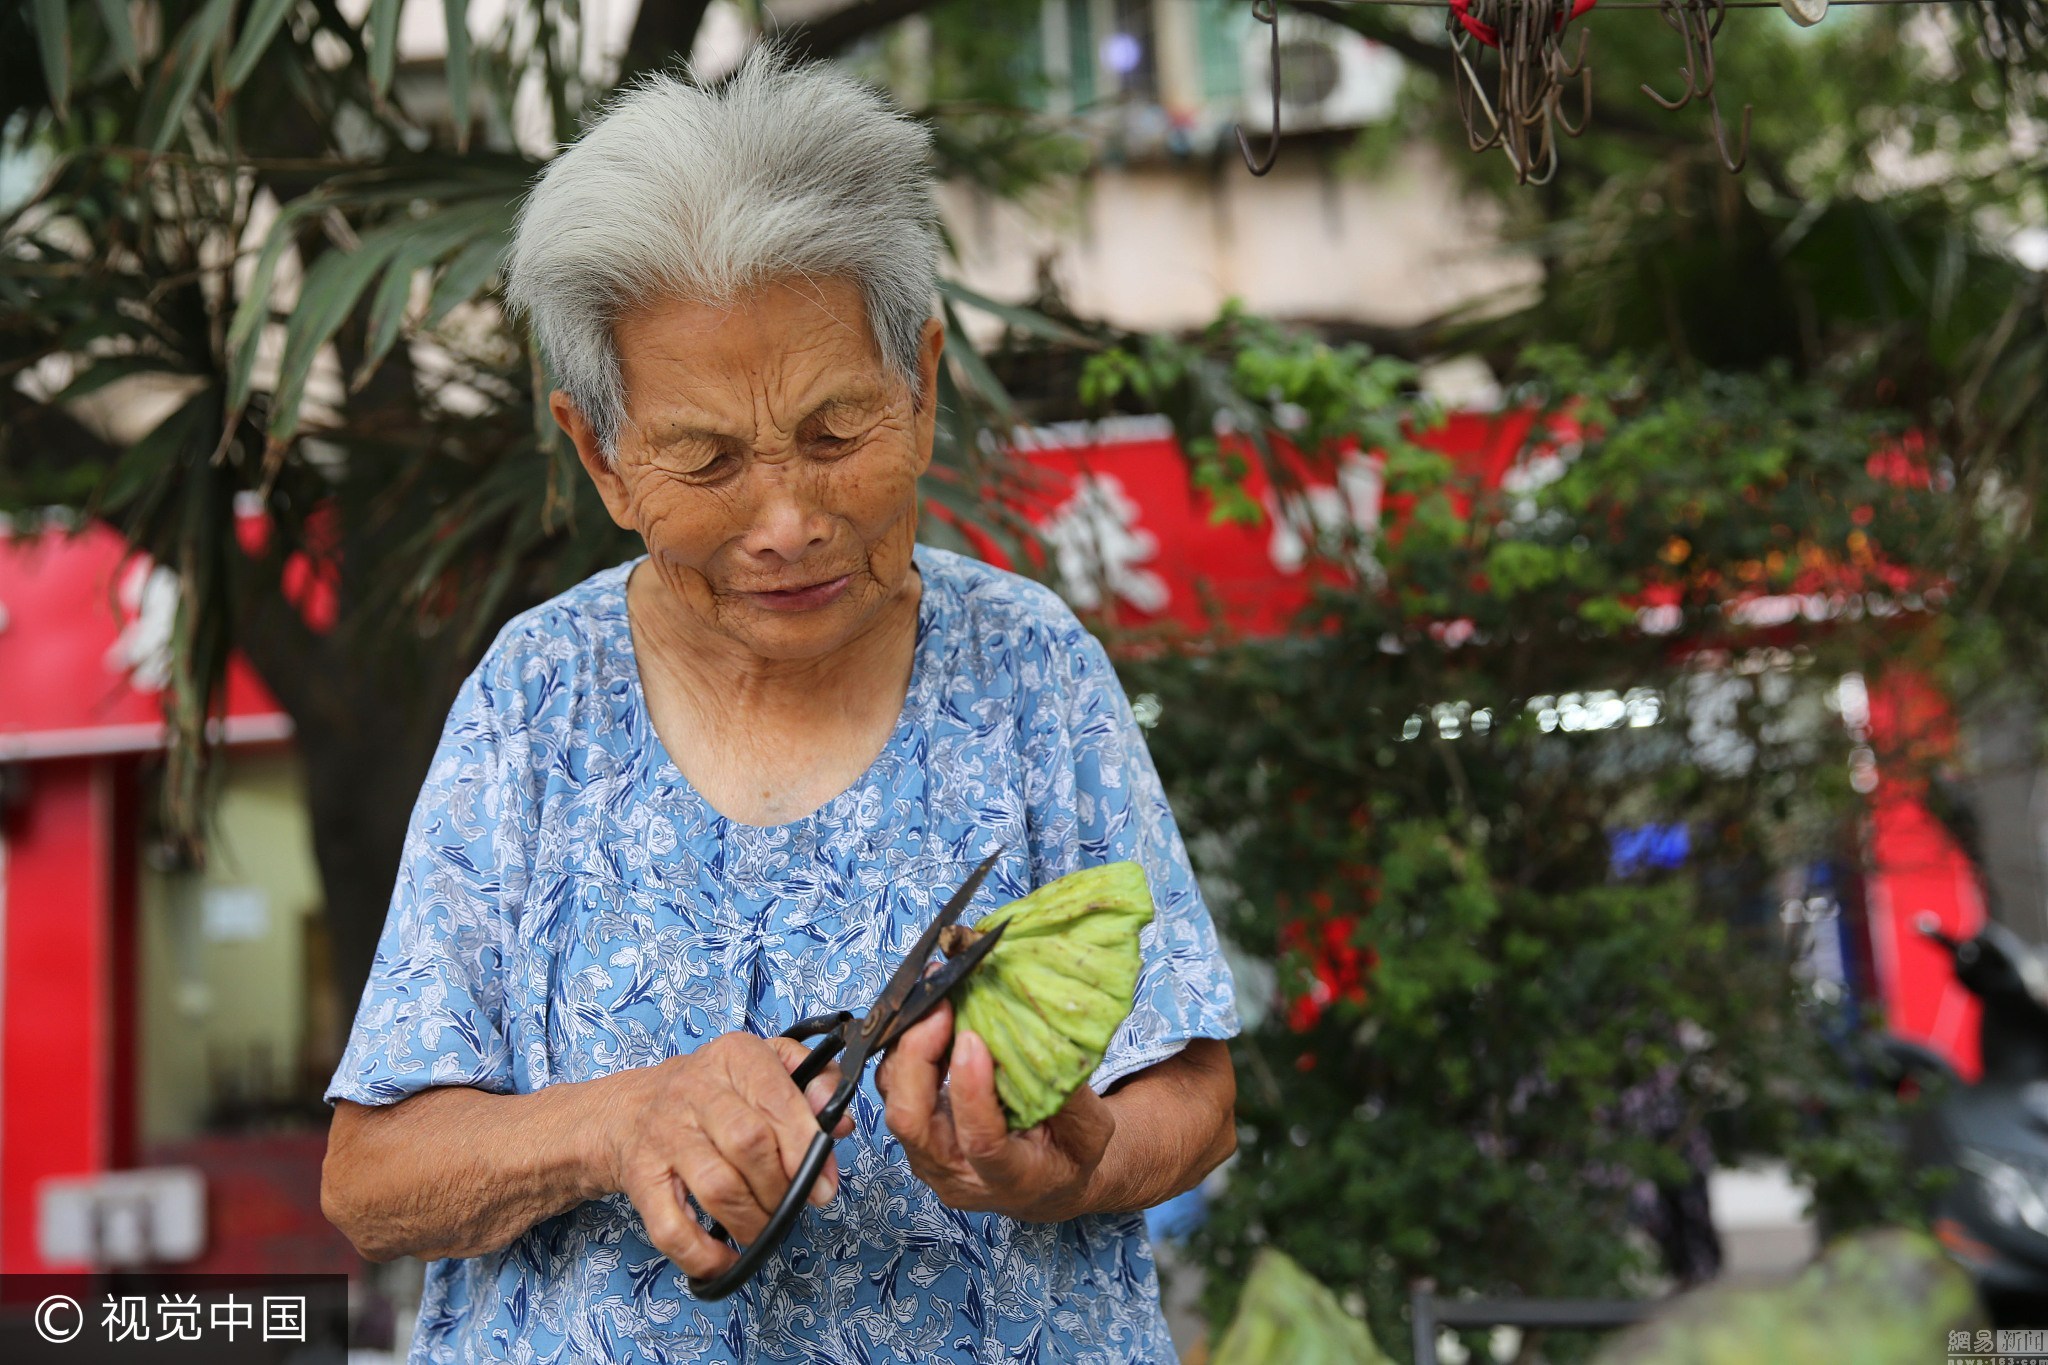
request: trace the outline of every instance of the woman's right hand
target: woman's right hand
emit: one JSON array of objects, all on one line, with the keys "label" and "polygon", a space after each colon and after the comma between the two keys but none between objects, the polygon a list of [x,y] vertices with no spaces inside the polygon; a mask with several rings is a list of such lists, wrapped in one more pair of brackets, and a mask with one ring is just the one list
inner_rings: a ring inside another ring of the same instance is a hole
[{"label": "woman's right hand", "polygon": [[[808,1053],[800,1041],[734,1032],[722,1035],[688,1054],[610,1077],[604,1087],[600,1179],[606,1189],[624,1191],[640,1214],[652,1244],[693,1277],[715,1276],[738,1259],[732,1249],[709,1235],[684,1200],[689,1195],[745,1245],[760,1235],[790,1184],[818,1128],[816,1117],[839,1082],[839,1068],[830,1065],[800,1094],[790,1077]],[[837,1157],[828,1159],[810,1200],[821,1207],[837,1195]],[[850,1135],[853,1120],[845,1117],[833,1137]]]}]

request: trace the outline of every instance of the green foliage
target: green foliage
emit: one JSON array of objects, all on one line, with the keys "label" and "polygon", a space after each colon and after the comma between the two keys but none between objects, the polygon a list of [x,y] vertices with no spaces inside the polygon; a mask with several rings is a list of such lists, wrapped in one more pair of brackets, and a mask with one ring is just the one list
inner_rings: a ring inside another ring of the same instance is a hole
[{"label": "green foliage", "polygon": [[[104,517],[180,577],[189,628],[173,641],[175,768],[168,828],[198,851],[206,725],[231,649],[257,644],[256,665],[303,726],[376,723],[329,698],[314,715],[302,681],[378,652],[402,660],[421,719],[438,716],[468,660],[506,617],[629,552],[553,427],[540,360],[503,315],[497,280],[518,202],[551,148],[512,137],[514,102],[537,92],[558,143],[611,87],[573,0],[526,0],[472,41],[466,0],[442,6],[451,46],[443,63],[396,64],[399,3],[381,0],[345,15],[331,5],[275,0],[165,0],[139,51],[126,4],[41,3],[7,11],[0,37],[35,37],[7,57],[0,157],[41,172],[0,220],[0,511],[66,505]],[[1074,168],[1070,142],[1023,117],[1004,73],[950,60],[929,118],[943,164],[1006,194]],[[984,456],[1014,417],[1007,393],[962,339],[940,374],[938,459],[927,489],[934,505],[1014,539],[1001,518],[981,512],[1001,474]],[[249,641],[294,554],[318,557],[336,586],[340,627],[327,643],[275,630]],[[238,505],[268,516],[270,553],[241,556],[230,533]],[[993,311],[1017,329],[1036,316],[958,290],[945,303],[957,339],[964,311]],[[172,396],[161,424],[128,421],[138,384]],[[89,404],[122,414],[110,441]],[[1092,340],[1044,319],[1065,345]]]},{"label": "green foliage", "polygon": [[[1781,372],[1688,379],[1641,364],[1598,365],[1554,349],[1533,356],[1514,393],[1540,409],[1515,474],[1499,492],[1410,449],[1385,462],[1386,502],[1407,509],[1315,604],[1301,637],[1128,662],[1125,682],[1161,703],[1151,743],[1227,934],[1280,966],[1277,1009],[1239,1045],[1241,1157],[1200,1245],[1221,1308],[1261,1245],[1279,1245],[1332,1288],[1360,1292],[1376,1339],[1404,1346],[1407,1284],[1428,1274],[1445,1290],[1568,1296],[1631,1292],[1657,1267],[1632,1217],[1644,1190],[1683,1186],[1701,1133],[1722,1161],[1774,1154],[1814,1180],[1828,1219],[1917,1218],[1919,1188],[1904,1172],[1894,1103],[1857,1076],[1853,1042],[1827,1043],[1827,1020],[1791,973],[1770,887],[1774,870],[1855,857],[1848,732],[1831,706],[1842,673],[1880,668],[1930,629],[1940,593],[1914,555],[1937,536],[1948,501],[1871,463],[1895,428]],[[1648,822],[1686,825],[1694,856],[1680,873],[1613,873],[1609,831]],[[1741,605],[1759,596],[1813,603],[1811,623],[1759,625]],[[1201,362],[1262,384],[1278,367],[1211,356]],[[1378,431],[1409,415],[1382,394]]]},{"label": "green foliage", "polygon": [[1216,521],[1255,525],[1265,513],[1243,489],[1248,464],[1218,439],[1220,433],[1240,433],[1256,452],[1274,485],[1284,489],[1298,485],[1301,470],[1285,458],[1286,451],[1321,450],[1339,442],[1358,441],[1413,459],[1417,454],[1407,440],[1407,424],[1421,414],[1416,404],[1401,399],[1415,377],[1412,366],[1359,345],[1334,345],[1248,313],[1232,300],[1217,320],[1192,339],[1150,334],[1089,356],[1080,376],[1079,399],[1093,411],[1124,403],[1174,420],[1194,485],[1209,496]]},{"label": "green foliage", "polygon": [[1716,92],[1732,139],[1746,105],[1753,115],[1745,171],[1731,176],[1713,152],[1701,103],[1667,113],[1644,98],[1643,85],[1671,93],[1679,39],[1645,13],[1585,16],[1595,100],[1589,132],[1564,146],[1559,176],[1543,188],[1514,187],[1506,157],[1468,153],[1449,92],[1450,55],[1439,24],[1417,28],[1401,10],[1328,5],[1326,15],[1388,45],[1411,63],[1402,126],[1434,133],[1455,173],[1502,213],[1504,235],[1535,278],[1527,294],[1444,318],[1426,331],[1425,350],[1449,355],[1477,349],[1503,370],[1529,342],[1562,342],[1601,360],[1632,353],[1688,373],[1756,371],[1777,363],[1834,389],[1852,406],[1902,411],[1953,459],[1960,486],[1986,488],[2015,505],[2014,525],[2030,526],[2048,426],[2039,350],[2048,327],[2048,279],[2014,259],[2015,233],[2048,224],[2048,142],[2039,137],[2048,91],[2041,78],[2048,9],[2037,0],[1978,6],[1837,8],[1811,30],[1770,9],[1732,12],[1715,37]]},{"label": "green foliage", "polygon": [[[208,727],[231,653],[242,651],[294,721],[305,763],[340,997],[353,999],[368,968],[412,798],[458,680],[506,618],[638,549],[607,516],[547,410],[548,376],[501,304],[499,270],[517,204],[539,169],[621,77],[597,52],[577,0],[520,0],[471,32],[466,0],[441,5],[450,43],[446,60],[398,62],[399,0],[339,8],[323,0],[171,0],[134,10],[123,0],[0,5],[0,161],[8,172],[0,236],[0,509],[34,523],[50,505],[103,518],[180,580],[167,709],[174,737],[161,814],[164,837],[195,860],[206,852]],[[924,486],[936,538],[975,523],[1014,551],[1023,532],[1002,509],[1005,469],[987,457],[1018,413],[961,325],[975,311],[1068,350],[1098,348],[1094,332],[949,287],[943,305],[953,341],[937,379],[937,452]],[[942,174],[1008,196],[1077,170],[1078,143],[1032,114],[1017,72],[941,51],[925,108]],[[670,64],[689,48],[703,7],[647,5],[634,21],[626,74]],[[808,56],[826,59],[918,6],[885,6],[787,30]],[[313,631],[288,604],[287,585],[310,570],[333,597],[333,629]],[[942,33],[970,32],[976,6],[940,3]],[[264,549],[244,554],[235,527],[258,514]],[[1003,0],[1008,23],[1028,6]]]}]

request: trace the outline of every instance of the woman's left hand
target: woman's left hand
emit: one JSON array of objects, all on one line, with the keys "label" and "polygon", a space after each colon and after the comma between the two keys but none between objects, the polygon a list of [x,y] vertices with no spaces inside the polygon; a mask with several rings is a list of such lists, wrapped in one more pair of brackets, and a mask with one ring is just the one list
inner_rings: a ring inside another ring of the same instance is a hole
[{"label": "woman's left hand", "polygon": [[947,1002],[902,1035],[878,1067],[877,1084],[885,1098],[887,1126],[905,1148],[912,1169],[950,1208],[1000,1213],[1028,1222],[1062,1221],[1090,1211],[1089,1188],[1117,1126],[1111,1106],[1086,1085],[1077,1090],[1058,1113],[1028,1131],[1010,1132],[994,1086],[994,1064],[985,1042],[969,1030],[953,1036],[953,1008]]}]

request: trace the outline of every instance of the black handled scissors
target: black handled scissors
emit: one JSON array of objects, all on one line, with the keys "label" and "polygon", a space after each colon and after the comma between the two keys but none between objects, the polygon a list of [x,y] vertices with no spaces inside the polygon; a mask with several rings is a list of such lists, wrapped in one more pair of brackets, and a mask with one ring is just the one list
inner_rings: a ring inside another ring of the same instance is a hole
[{"label": "black handled scissors", "polygon": [[[852,1102],[867,1063],[884,1053],[904,1032],[930,1012],[988,954],[1007,927],[1007,919],[929,975],[925,970],[944,930],[955,923],[1003,852],[1000,848],[985,859],[951,897],[890,978],[881,995],[863,1017],[841,1010],[800,1020],[780,1035],[794,1040],[821,1037],[791,1077],[801,1091],[844,1049],[841,1081],[817,1116],[820,1133],[814,1137],[790,1186],[759,1238],[741,1251],[738,1261],[717,1276],[688,1278],[689,1289],[697,1299],[710,1301],[727,1297],[747,1282],[784,1238],[801,1211],[833,1147],[832,1131]],[[712,1235],[732,1240],[722,1227],[713,1223]]]}]

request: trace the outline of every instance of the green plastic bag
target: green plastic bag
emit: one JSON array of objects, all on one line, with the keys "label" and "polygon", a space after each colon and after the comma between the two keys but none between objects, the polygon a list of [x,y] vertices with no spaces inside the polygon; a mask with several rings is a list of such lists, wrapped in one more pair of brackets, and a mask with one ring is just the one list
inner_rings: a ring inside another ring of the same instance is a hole
[{"label": "green plastic bag", "polygon": [[1267,1247],[1258,1254],[1232,1320],[1210,1357],[1211,1365],[1386,1365],[1386,1357],[1379,1351],[1366,1324],[1345,1311],[1334,1293],[1279,1250]]}]

